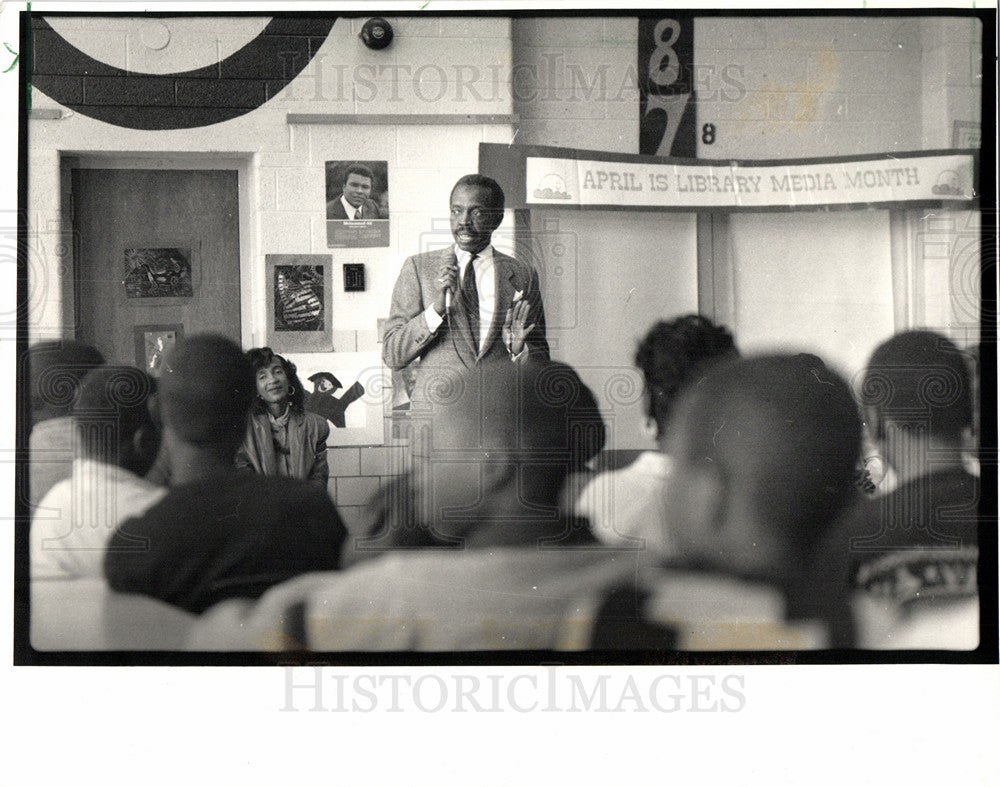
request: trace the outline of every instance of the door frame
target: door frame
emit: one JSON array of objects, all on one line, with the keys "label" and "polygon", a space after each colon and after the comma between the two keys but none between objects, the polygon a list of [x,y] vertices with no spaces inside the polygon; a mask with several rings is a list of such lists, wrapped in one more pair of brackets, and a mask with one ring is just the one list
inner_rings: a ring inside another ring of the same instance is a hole
[{"label": "door frame", "polygon": [[[64,226],[72,226],[71,186],[73,169],[212,170],[232,170],[237,172],[238,193],[240,297],[240,338],[243,349],[254,346],[254,329],[258,322],[256,311],[263,311],[263,303],[258,310],[252,293],[263,291],[263,274],[251,263],[256,257],[256,213],[251,207],[256,204],[254,171],[255,155],[247,153],[212,153],[182,152],[176,153],[60,152],[60,203]],[[75,276],[62,276],[62,324],[66,327],[71,326],[76,337],[78,325],[75,312],[77,297]]]}]

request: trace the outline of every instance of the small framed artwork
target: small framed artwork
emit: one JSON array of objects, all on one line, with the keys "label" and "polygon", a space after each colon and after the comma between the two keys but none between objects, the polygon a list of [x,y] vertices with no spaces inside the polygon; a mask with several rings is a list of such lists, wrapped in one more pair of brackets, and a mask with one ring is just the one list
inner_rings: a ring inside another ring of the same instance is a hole
[{"label": "small framed artwork", "polygon": [[345,292],[360,292],[365,290],[365,271],[364,264],[360,263],[345,263],[343,266],[343,272],[344,288]]},{"label": "small framed artwork", "polygon": [[193,297],[193,291],[190,249],[178,248],[125,248],[124,253],[124,284],[127,298]]},{"label": "small framed artwork", "polygon": [[325,162],[326,194],[327,246],[332,248],[389,247],[389,209],[388,166],[387,161],[370,161],[335,160]]},{"label": "small framed artwork", "polygon": [[329,352],[333,350],[331,297],[332,293],[332,258],[328,255],[266,255],[267,344],[276,352]]},{"label": "small framed artwork", "polygon": [[158,377],[161,371],[164,354],[183,337],[183,326],[179,323],[174,324],[152,324],[138,325],[134,327],[134,337],[136,366],[154,377]]}]

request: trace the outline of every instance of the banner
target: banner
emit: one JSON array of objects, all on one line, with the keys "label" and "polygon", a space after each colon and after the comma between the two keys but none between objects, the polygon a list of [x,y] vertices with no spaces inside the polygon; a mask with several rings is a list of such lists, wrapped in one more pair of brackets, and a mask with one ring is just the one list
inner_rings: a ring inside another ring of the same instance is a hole
[{"label": "banner", "polygon": [[890,203],[962,201],[974,200],[974,156],[966,152],[873,157],[860,160],[775,163],[668,163],[531,156],[525,156],[525,205],[682,209],[746,209],[793,208]]}]

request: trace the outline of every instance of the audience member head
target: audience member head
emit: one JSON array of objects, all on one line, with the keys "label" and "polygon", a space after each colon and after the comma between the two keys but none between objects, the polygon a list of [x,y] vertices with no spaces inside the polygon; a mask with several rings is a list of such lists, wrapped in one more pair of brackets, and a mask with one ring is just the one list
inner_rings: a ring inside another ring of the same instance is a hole
[{"label": "audience member head", "polygon": [[438,391],[433,406],[429,444],[424,451],[414,451],[414,483],[418,495],[431,504],[421,509],[433,522],[437,531],[452,536],[465,535],[479,523],[554,520],[560,489],[567,475],[580,467],[604,447],[605,428],[593,395],[571,367],[557,362],[531,360],[517,365],[504,360],[484,363],[467,371],[445,392]]},{"label": "audience member head", "polygon": [[840,511],[855,498],[853,479],[859,451],[861,423],[849,386],[813,355],[775,355],[736,360],[715,366],[682,396],[667,431],[666,448],[675,461],[665,487],[668,524],[683,554],[736,573],[782,581],[793,578],[798,568],[807,562]]},{"label": "audience member head", "polygon": [[[159,383],[159,404],[165,438],[180,445],[209,452],[232,460],[245,432],[247,414],[255,391],[254,376],[250,363],[236,344],[223,336],[204,334],[183,339],[168,351]],[[169,454],[174,459],[173,444]]]},{"label": "audience member head", "polygon": [[304,406],[304,394],[303,387],[297,375],[297,369],[294,363],[273,352],[270,347],[250,349],[246,355],[251,365],[255,378],[255,396],[253,406],[254,412],[265,412],[269,404],[276,403],[283,408],[286,402],[298,410],[302,410]]},{"label": "audience member head", "polygon": [[73,407],[79,447],[84,457],[105,463],[119,466],[142,476],[151,468],[159,447],[160,435],[150,410],[155,389],[155,380],[141,370],[132,367],[102,366],[90,371],[81,382],[79,395]]},{"label": "audience member head", "polygon": [[74,340],[45,341],[32,346],[28,352],[32,424],[50,419],[69,415],[78,392],[81,380],[88,372],[104,363],[104,358],[97,349],[88,344]]},{"label": "audience member head", "polygon": [[908,454],[913,451],[905,445],[915,439],[927,440],[943,446],[960,447],[972,426],[972,385],[967,360],[955,344],[943,336],[925,329],[899,333],[876,348],[869,361],[862,380],[860,398],[874,437],[891,466],[907,475]]},{"label": "audience member head", "polygon": [[635,356],[635,364],[643,373],[645,379],[647,416],[655,422],[657,438],[662,437],[673,405],[682,389],[700,372],[714,362],[739,356],[732,336],[728,330],[703,317],[691,314],[666,322],[661,321],[655,324],[640,343]]}]

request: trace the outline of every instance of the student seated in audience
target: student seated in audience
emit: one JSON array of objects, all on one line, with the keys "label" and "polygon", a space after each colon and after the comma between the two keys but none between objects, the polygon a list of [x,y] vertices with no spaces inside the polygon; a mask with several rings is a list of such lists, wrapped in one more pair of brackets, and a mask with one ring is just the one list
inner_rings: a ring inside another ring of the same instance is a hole
[{"label": "student seated in audience", "polygon": [[406,471],[387,479],[368,501],[364,509],[362,523],[358,534],[345,558],[353,563],[379,556],[392,549],[414,549],[433,546],[446,546],[422,520],[417,509],[411,473]]},{"label": "student seated in audience", "polygon": [[973,393],[967,363],[960,350],[947,338],[929,331],[908,331],[895,336],[876,348],[866,368],[860,395],[876,442],[897,480],[894,490],[864,503],[832,536],[820,566],[841,572],[839,578],[859,593],[856,597],[860,646],[877,648],[974,648],[978,643],[978,521],[979,483],[964,465],[972,424]]},{"label": "student seated in audience", "polygon": [[293,364],[267,347],[251,349],[247,354],[255,375],[256,395],[252,404],[244,439],[237,454],[236,465],[263,475],[297,478],[315,483],[325,490],[328,482],[327,441],[330,429],[325,418],[304,410],[304,390]]},{"label": "student seated in audience", "polygon": [[30,377],[31,431],[29,438],[29,500],[32,506],[37,506],[46,493],[58,482],[71,476],[73,463],[73,423],[71,409],[78,392],[80,380],[92,369],[104,364],[104,358],[97,349],[85,343],[71,340],[42,342],[29,348],[28,357]]},{"label": "student seated in audience", "polygon": [[[590,520],[592,530],[599,540],[609,544],[649,550],[652,556],[669,556],[677,552],[668,529],[664,525],[663,484],[670,470],[671,459],[664,451],[644,451],[630,466],[611,472],[601,473],[589,482],[577,499],[576,512]],[[668,322],[657,322],[639,344],[634,362],[643,373],[645,384],[645,404],[648,420],[655,429],[656,439],[661,441],[673,405],[686,385],[714,362],[739,355],[729,331],[698,315],[687,315]]]},{"label": "student seated in audience", "polygon": [[273,585],[305,572],[338,569],[346,530],[326,492],[296,479],[264,478],[236,470],[233,457],[245,433],[247,412],[255,391],[253,368],[235,344],[220,336],[204,335],[182,340],[167,354],[159,381],[159,397],[172,489],[142,516],[124,521],[111,538],[103,567],[113,590],[146,594],[197,614],[223,598],[255,598]]},{"label": "student seated in audience", "polygon": [[558,492],[569,470],[605,439],[594,399],[573,370],[563,364],[534,360],[512,365],[506,359],[473,367],[460,378],[455,401],[435,404],[427,455],[414,456],[413,489],[423,510],[432,511],[432,536],[443,546],[390,552],[339,573],[299,578],[269,592],[256,604],[228,603],[208,612],[199,622],[190,643],[193,649],[427,650],[559,649],[583,641],[578,630],[589,628],[571,602],[582,592],[635,574],[637,553],[609,549],[598,544],[584,521],[559,516]]},{"label": "student seated in audience", "polygon": [[76,454],[71,477],[58,482],[46,494],[32,518],[30,560],[32,579],[102,577],[104,550],[116,527],[123,519],[141,514],[165,494],[166,490],[141,478],[155,457],[160,437],[147,405],[154,384],[152,378],[136,368],[103,366],[92,370],[82,379],[79,395],[73,406],[76,435]]},{"label": "student seated in audience", "polygon": [[805,571],[817,547],[840,513],[857,499],[854,474],[859,452],[861,423],[848,384],[811,356],[775,355],[733,361],[714,366],[681,398],[663,441],[673,463],[665,485],[666,522],[681,556],[645,574],[639,588],[626,584],[580,602],[583,613],[597,610],[590,645],[596,649],[659,648],[686,650],[794,650],[836,646],[847,613],[846,594],[817,584]]},{"label": "student seated in audience", "polygon": [[[368,502],[359,538],[355,539],[349,558],[353,563],[370,558],[392,549],[413,549],[430,546],[449,546],[451,542],[436,532],[432,517],[426,517],[426,511],[415,497],[415,473],[426,471],[426,462],[422,467],[419,462],[416,468],[390,478]],[[588,388],[582,385],[579,389],[579,400],[575,406],[577,425],[581,432],[568,468],[568,478],[585,469],[587,463],[604,448],[605,430],[596,401]],[[416,429],[414,440],[425,439],[430,432]],[[571,378],[573,387],[577,386],[577,378]],[[565,366],[567,375],[575,374]],[[552,367],[554,372],[565,367]],[[563,498],[564,488],[559,495]]]}]

